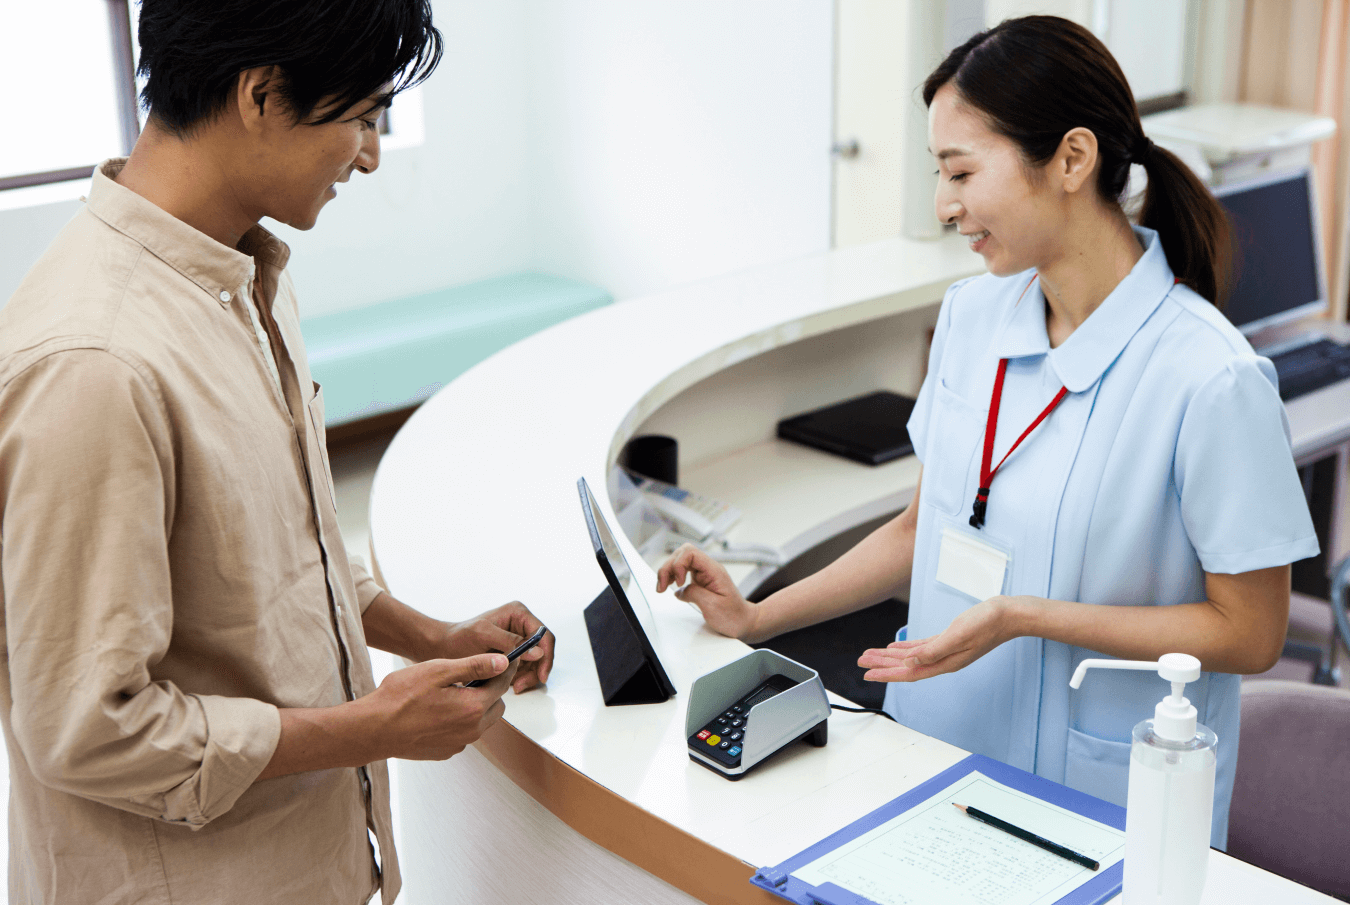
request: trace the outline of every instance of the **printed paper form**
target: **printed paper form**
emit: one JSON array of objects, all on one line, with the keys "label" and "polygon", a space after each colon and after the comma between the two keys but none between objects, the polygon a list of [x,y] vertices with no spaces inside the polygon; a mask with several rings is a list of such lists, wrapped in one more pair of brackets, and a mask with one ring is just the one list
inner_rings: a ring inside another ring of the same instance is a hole
[{"label": "printed paper form", "polygon": [[816,887],[829,882],[883,905],[924,905],[938,901],[947,905],[1043,905],[1054,902],[1099,874],[962,814],[952,802],[974,807],[1098,860],[1103,871],[1123,858],[1124,832],[1011,788],[974,771],[932,797],[869,832],[793,872],[795,878]]}]

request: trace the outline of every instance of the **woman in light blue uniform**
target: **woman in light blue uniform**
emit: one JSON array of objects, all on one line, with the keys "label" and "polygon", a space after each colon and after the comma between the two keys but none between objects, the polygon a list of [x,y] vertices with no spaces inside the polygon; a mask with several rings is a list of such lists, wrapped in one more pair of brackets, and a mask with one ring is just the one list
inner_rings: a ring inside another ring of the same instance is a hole
[{"label": "woman in light blue uniform", "polygon": [[[699,606],[712,629],[753,642],[867,606],[909,584],[910,624],[893,645],[861,655],[868,679],[888,682],[885,709],[905,726],[1124,805],[1131,727],[1149,716],[1168,688],[1148,672],[1099,671],[1073,693],[1067,683],[1080,660],[1099,655],[1148,660],[1173,651],[1197,655],[1206,670],[1185,692],[1220,741],[1212,845],[1224,847],[1237,751],[1240,674],[1265,671],[1278,658],[1286,632],[1291,563],[1317,554],[1318,546],[1297,475],[1273,369],[1212,305],[1226,281],[1227,225],[1217,202],[1177,158],[1147,141],[1127,82],[1106,48],[1084,28],[1050,16],[1007,21],[958,47],[925,83],[931,149],[938,161],[937,215],[969,237],[991,274],[954,284],[943,300],[924,383],[908,428],[923,469],[914,503],[834,564],[754,605],[745,602],[720,566],[694,547],[681,548],[658,572],[658,591],[693,576],[679,596]],[[1139,226],[1132,226],[1120,205],[1132,163],[1149,176]]]}]

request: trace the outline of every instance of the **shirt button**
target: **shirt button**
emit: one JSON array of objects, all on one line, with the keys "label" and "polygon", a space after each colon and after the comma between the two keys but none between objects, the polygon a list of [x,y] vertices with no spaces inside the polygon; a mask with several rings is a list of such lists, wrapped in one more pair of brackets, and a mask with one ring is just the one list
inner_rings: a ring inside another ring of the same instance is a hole
[{"label": "shirt button", "polygon": [[221,302],[226,303],[230,301],[232,296],[230,292],[223,289],[219,294],[219,298]]}]

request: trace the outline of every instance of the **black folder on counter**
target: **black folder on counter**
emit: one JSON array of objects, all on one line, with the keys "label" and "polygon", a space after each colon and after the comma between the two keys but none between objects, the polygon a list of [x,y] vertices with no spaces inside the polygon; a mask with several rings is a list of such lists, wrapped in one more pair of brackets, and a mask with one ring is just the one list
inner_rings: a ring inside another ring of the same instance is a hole
[{"label": "black folder on counter", "polygon": [[870,465],[877,465],[913,453],[913,448],[907,429],[907,422],[915,404],[914,398],[883,390],[850,399],[782,420],[777,425],[778,438],[796,442]]}]

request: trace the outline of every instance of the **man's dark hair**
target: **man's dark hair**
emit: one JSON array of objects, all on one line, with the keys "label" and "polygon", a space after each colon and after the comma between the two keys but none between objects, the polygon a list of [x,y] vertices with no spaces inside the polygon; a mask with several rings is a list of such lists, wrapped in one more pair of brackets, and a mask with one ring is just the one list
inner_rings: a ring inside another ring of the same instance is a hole
[{"label": "man's dark hair", "polygon": [[140,63],[137,71],[147,80],[140,98],[157,122],[175,135],[184,136],[225,109],[242,70],[274,64],[283,76],[272,90],[298,123],[308,122],[323,103],[317,124],[335,121],[351,106],[380,93],[378,100],[387,102],[393,95],[426,79],[439,63],[443,46],[440,32],[432,26],[430,0],[142,0],[139,21]]}]

